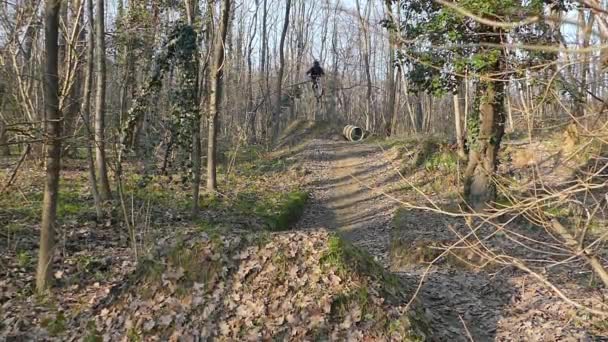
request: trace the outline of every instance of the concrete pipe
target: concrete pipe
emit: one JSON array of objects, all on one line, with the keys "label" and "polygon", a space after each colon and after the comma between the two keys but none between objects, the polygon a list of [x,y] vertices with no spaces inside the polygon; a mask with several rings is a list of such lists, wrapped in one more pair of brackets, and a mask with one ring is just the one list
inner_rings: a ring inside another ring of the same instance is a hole
[{"label": "concrete pipe", "polygon": [[352,125],[346,125],[343,130],[343,134],[346,139],[350,141],[359,141],[363,139],[364,135],[364,130],[359,127]]}]

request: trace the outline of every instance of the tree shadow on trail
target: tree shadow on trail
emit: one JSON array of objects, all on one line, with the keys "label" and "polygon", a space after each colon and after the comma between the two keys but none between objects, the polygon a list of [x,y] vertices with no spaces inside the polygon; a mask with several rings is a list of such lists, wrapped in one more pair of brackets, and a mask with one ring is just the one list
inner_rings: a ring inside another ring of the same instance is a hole
[{"label": "tree shadow on trail", "polygon": [[[400,210],[391,225],[391,237],[390,266],[392,271],[399,275],[406,285],[407,292],[417,288],[424,277],[417,297],[422,303],[431,322],[434,341],[469,341],[468,332],[475,341],[494,341],[497,335],[498,323],[515,292],[515,287],[508,282],[506,277],[499,274],[492,275],[485,270],[474,269],[452,255],[444,256],[429,268],[429,272],[425,275],[429,263],[443,252],[441,245],[450,245],[459,240],[449,227],[458,231],[462,234],[465,230],[464,222],[435,213],[419,210]],[[476,260],[466,260],[474,264]],[[464,255],[458,256],[467,259]]]},{"label": "tree shadow on trail", "polygon": [[[413,263],[393,268],[392,252],[393,240],[399,240],[399,245],[406,250],[413,250],[417,244],[436,245],[440,242],[457,240],[447,225],[464,227],[464,223],[439,214],[418,210],[407,211],[404,221],[396,222],[393,217],[400,204],[384,195],[380,191],[391,193],[387,186],[396,184],[400,177],[391,163],[379,148],[365,144],[352,145],[323,141],[313,147],[316,152],[310,155],[310,161],[331,170],[321,168],[323,177],[317,176],[309,185],[314,189],[313,202],[305,216],[307,226],[333,229],[348,241],[372,255],[380,264],[400,277],[404,285],[403,294],[409,298],[414,294],[426,267],[425,263]],[[497,324],[514,291],[513,287],[502,276],[492,276],[482,271],[475,272],[442,261],[425,276],[418,297],[431,323],[433,334],[430,339],[434,341],[468,341],[467,328],[475,341],[495,340],[497,332]],[[371,190],[377,186],[379,191]]]}]

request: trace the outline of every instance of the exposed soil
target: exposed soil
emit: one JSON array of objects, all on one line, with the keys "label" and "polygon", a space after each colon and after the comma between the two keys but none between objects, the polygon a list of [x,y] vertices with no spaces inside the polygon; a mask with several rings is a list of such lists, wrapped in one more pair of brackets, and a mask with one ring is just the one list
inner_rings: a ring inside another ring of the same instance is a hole
[{"label": "exposed soil", "polygon": [[[585,316],[566,304],[528,276],[510,269],[501,269],[494,273],[468,270],[442,263],[432,267],[422,286],[419,297],[432,324],[434,341],[488,341],[492,340],[507,341],[576,341],[601,339],[588,323],[575,317]],[[417,286],[426,268],[425,263],[404,267],[394,267],[390,261],[391,232],[395,230],[393,218],[400,204],[386,194],[411,203],[420,203],[425,200],[413,190],[405,191],[394,155],[373,144],[320,140],[311,140],[301,149],[302,167],[308,172],[307,183],[312,193],[312,203],[299,224],[299,228],[324,228],[336,230],[348,239],[374,256],[379,263],[401,277],[409,286],[403,292],[410,293]],[[464,229],[466,224],[461,220],[419,210],[411,210],[400,219],[399,238],[412,246],[456,238],[452,231]],[[601,303],[606,296],[599,290],[592,293],[572,284],[569,273],[557,278],[573,299],[592,298]],[[429,194],[439,201],[446,194]]]}]

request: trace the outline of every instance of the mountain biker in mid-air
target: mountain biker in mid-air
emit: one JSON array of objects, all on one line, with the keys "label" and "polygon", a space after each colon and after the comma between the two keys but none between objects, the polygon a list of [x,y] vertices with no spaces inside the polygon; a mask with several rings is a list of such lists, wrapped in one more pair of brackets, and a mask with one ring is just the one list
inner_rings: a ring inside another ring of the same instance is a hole
[{"label": "mountain biker in mid-air", "polygon": [[320,64],[317,60],[315,60],[312,67],[305,73],[310,76],[312,83],[313,90],[315,90],[315,95],[317,98],[317,102],[321,101],[320,100],[321,92],[319,88],[319,79],[324,75],[324,71]]}]

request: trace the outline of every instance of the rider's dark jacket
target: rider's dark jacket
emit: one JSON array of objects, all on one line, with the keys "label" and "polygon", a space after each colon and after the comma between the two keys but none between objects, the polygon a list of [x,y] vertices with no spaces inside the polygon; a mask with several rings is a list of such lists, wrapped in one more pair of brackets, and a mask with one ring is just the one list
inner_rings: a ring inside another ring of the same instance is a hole
[{"label": "rider's dark jacket", "polygon": [[313,79],[316,79],[324,75],[324,71],[323,68],[317,65],[312,67],[305,73],[308,75]]}]

